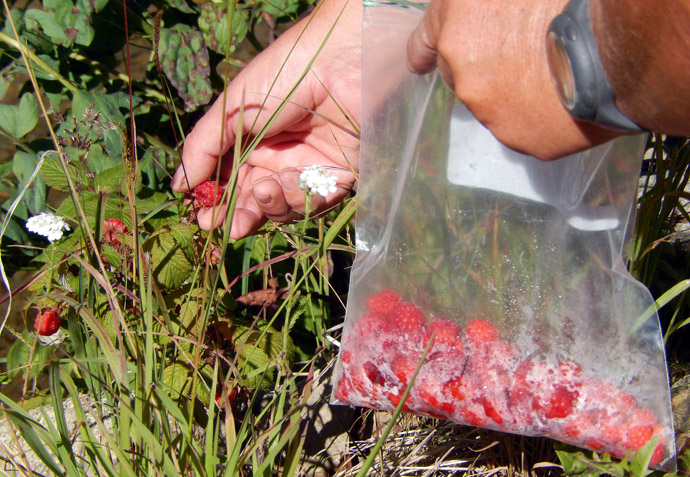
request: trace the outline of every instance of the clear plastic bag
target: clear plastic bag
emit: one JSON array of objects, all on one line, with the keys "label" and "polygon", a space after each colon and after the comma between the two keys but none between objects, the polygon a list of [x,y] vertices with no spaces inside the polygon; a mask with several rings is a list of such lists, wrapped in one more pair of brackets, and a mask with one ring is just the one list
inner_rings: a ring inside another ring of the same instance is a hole
[{"label": "clear plastic bag", "polygon": [[547,163],[515,153],[501,145],[463,108],[436,75],[416,76],[406,72],[405,43],[422,12],[413,6],[365,3],[363,67],[363,121],[356,235],[357,254],[352,274],[346,319],[334,387],[334,401],[389,410],[396,408],[419,363],[419,373],[402,408],[407,411],[522,435],[541,435],[620,457],[648,445],[654,466],[674,466],[674,443],[666,363],[658,320],[648,291],[627,273],[622,254],[636,190],[644,137],[623,138],[577,155]]}]

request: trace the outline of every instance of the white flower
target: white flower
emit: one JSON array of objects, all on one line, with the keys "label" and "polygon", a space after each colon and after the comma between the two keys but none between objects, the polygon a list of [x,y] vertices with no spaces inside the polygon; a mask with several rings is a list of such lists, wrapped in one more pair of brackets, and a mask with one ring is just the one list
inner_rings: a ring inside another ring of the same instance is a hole
[{"label": "white flower", "polygon": [[319,165],[314,165],[310,166],[307,166],[299,176],[298,185],[301,190],[308,190],[313,194],[319,194],[325,198],[329,192],[333,193],[337,191],[337,177],[334,175],[327,172],[323,166]]},{"label": "white flower", "polygon": [[44,212],[40,214],[29,218],[26,223],[26,228],[31,232],[47,237],[49,241],[54,242],[62,238],[63,230],[71,230],[62,217],[57,216]]}]

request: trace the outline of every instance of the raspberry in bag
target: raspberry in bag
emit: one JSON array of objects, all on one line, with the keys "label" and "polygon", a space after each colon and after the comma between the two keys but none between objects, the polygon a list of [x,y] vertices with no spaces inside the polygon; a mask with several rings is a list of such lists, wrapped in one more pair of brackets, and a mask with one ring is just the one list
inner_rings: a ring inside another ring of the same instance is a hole
[{"label": "raspberry in bag", "polygon": [[419,18],[414,8],[368,3],[365,10],[363,66],[363,115],[355,261],[333,395],[334,402],[392,410],[398,405],[418,365],[422,365],[403,407],[406,411],[511,433],[545,436],[621,458],[648,446],[654,467],[673,469],[675,452],[667,372],[659,325],[649,292],[627,273],[622,252],[635,195],[644,137],[624,138],[575,156],[545,164],[504,148],[463,108],[436,75],[414,76],[405,71],[405,39]]}]

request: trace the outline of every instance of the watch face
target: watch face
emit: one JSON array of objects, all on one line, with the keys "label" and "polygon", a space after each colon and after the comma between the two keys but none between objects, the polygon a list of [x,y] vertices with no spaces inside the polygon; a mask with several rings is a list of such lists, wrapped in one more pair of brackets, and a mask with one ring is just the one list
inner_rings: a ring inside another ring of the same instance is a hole
[{"label": "watch face", "polygon": [[552,80],[559,98],[568,111],[572,111],[575,105],[576,93],[572,66],[570,62],[562,39],[554,32],[549,31],[547,38],[547,60],[551,75]]}]

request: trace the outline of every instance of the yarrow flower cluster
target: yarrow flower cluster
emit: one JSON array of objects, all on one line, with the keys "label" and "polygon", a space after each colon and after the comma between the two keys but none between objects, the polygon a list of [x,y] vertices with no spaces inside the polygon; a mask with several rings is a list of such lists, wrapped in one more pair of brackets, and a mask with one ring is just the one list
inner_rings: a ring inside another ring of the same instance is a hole
[{"label": "yarrow flower cluster", "polygon": [[44,212],[40,214],[29,218],[26,223],[26,227],[29,231],[46,237],[49,241],[54,242],[62,238],[64,231],[69,231],[70,229],[69,225],[65,222],[63,218],[49,213]]},{"label": "yarrow flower cluster", "polygon": [[307,166],[300,175],[298,181],[299,188],[303,190],[308,190],[313,194],[319,194],[325,198],[329,192],[333,193],[337,191],[337,177],[334,175],[327,172],[323,166],[319,165],[313,165],[311,166]]}]

